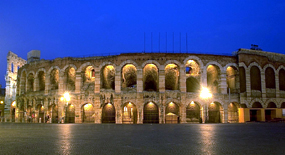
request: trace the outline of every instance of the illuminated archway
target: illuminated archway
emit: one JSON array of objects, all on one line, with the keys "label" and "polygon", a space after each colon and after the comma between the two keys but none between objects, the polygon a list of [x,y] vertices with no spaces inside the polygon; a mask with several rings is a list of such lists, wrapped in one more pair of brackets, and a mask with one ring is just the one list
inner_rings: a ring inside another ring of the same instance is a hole
[{"label": "illuminated archway", "polygon": [[37,122],[42,123],[44,123],[44,106],[41,104],[40,103],[37,107],[38,113]]},{"label": "illuminated archway", "polygon": [[89,103],[82,106],[82,117],[83,115],[82,120],[82,122],[85,123],[94,123],[95,121],[95,113],[94,108],[92,104]]},{"label": "illuminated archway", "polygon": [[159,112],[158,107],[155,103],[151,102],[148,103],[144,105],[144,110],[143,123],[151,123],[155,124],[159,123]]},{"label": "illuminated archway", "polygon": [[75,109],[74,105],[70,104],[69,103],[66,109],[66,116],[65,123],[75,123]]},{"label": "illuminated archway", "polygon": [[222,108],[221,104],[217,102],[212,102],[208,107],[208,123],[221,123],[222,117],[221,119],[221,114],[220,112]]},{"label": "illuminated archway", "polygon": [[175,124],[179,123],[179,106],[176,104],[172,102],[168,103],[170,104],[167,104],[165,111],[165,123],[168,124]]},{"label": "illuminated archway", "polygon": [[125,103],[123,107],[123,114],[122,123],[125,124],[136,124],[137,122],[137,109],[135,105],[133,103],[129,102],[130,103]]},{"label": "illuminated archway", "polygon": [[196,102],[192,101],[191,104],[190,102],[186,108],[186,122],[191,123],[201,123],[202,121],[200,115],[200,107]]},{"label": "illuminated archway", "polygon": [[238,109],[236,104],[234,103],[230,103],[228,106],[228,122],[231,123],[238,123]]},{"label": "illuminated archway", "polygon": [[110,103],[106,103],[103,107],[102,112],[102,123],[115,123],[115,109],[114,105]]}]

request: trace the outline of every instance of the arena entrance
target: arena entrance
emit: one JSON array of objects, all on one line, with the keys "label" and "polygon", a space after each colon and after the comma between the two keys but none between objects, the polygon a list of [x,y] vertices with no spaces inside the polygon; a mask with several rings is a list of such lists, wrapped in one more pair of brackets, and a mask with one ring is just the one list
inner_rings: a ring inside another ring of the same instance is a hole
[{"label": "arena entrance", "polygon": [[50,105],[48,110],[49,110],[50,115],[51,123],[58,123],[59,119],[58,121],[58,109],[57,105],[53,104],[51,105]]},{"label": "arena entrance", "polygon": [[43,105],[39,104],[37,107],[38,111],[38,115],[37,122],[40,123],[44,123],[44,109]]},{"label": "arena entrance", "polygon": [[230,103],[228,106],[228,122],[231,123],[238,123],[238,117],[239,119],[238,113],[238,109],[235,103]]},{"label": "arena entrance", "polygon": [[103,107],[102,112],[102,123],[115,123],[115,109],[114,105],[110,103],[106,103]]},{"label": "arena entrance", "polygon": [[208,110],[208,116],[209,120],[208,118],[208,123],[221,123],[221,119],[220,112],[221,107],[220,103],[216,102],[211,102],[213,103],[210,103]]},{"label": "arena entrance", "polygon": [[11,109],[10,107],[11,111],[11,122],[15,122],[15,115],[16,107],[16,103],[14,100],[11,104]]},{"label": "arena entrance", "polygon": [[150,102],[146,104],[145,104],[144,108],[143,121],[144,125],[146,123],[158,124],[159,122],[159,114],[158,107],[155,103],[151,102]]},{"label": "arena entrance", "polygon": [[68,106],[66,108],[66,114],[65,123],[75,123],[75,109],[74,105],[70,104],[68,104]]},{"label": "arena entrance", "polygon": [[95,121],[95,113],[94,108],[92,104],[88,103],[89,104],[85,104],[83,107],[82,105],[82,110],[83,114],[81,115],[83,115],[82,120],[83,123],[94,123]]},{"label": "arena entrance", "polygon": [[202,121],[200,117],[200,106],[196,103],[192,101],[186,108],[186,122],[189,123],[201,123]]},{"label": "arena entrance", "polygon": [[276,108],[277,108],[275,103],[271,102],[270,102],[267,107],[267,109],[265,109],[265,121],[269,121],[273,120],[276,116]]},{"label": "arena entrance", "polygon": [[179,106],[176,104],[172,102],[171,102],[166,106],[165,113],[165,123],[168,124],[178,124],[179,122]]},{"label": "arena entrance", "polygon": [[250,109],[250,121],[262,121],[261,114],[261,110],[262,106],[259,102],[255,102],[254,104],[253,102],[252,108],[254,109]]},{"label": "arena entrance", "polygon": [[122,123],[125,124],[136,124],[137,122],[137,109],[135,105],[130,102],[129,103],[125,103],[123,107],[123,114]]}]

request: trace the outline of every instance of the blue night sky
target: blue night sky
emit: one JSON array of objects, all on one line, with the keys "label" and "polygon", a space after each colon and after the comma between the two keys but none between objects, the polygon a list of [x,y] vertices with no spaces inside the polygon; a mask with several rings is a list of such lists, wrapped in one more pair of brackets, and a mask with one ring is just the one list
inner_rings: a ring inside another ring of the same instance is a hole
[{"label": "blue night sky", "polygon": [[[73,56],[76,57],[100,55],[124,53],[129,52],[140,52],[144,51],[144,33],[145,35],[145,51],[148,52],[173,52],[173,37],[174,39],[174,52],[184,52],[203,53],[228,55],[240,48],[250,48],[250,44],[257,44],[262,50],[285,54],[285,1],[275,0],[209,0],[199,1],[195,0],[183,1],[171,0],[153,1],[120,1],[64,0],[30,0],[26,1],[20,0],[0,0],[0,50],[1,54],[0,61],[0,85],[5,86],[4,77],[6,73],[6,56],[8,51],[12,51],[22,58],[27,59],[27,53],[31,50],[40,50],[42,59],[53,59],[59,57]],[[187,34],[187,50],[186,47],[186,32]],[[180,44],[180,32],[181,34],[181,47]]]}]

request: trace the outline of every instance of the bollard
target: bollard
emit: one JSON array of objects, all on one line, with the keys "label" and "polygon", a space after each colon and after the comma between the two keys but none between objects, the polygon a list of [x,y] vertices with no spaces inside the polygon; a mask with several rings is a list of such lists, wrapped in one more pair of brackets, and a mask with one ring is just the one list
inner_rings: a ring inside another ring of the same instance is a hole
[{"label": "bollard", "polygon": [[39,118],[39,123],[41,123],[41,118]]}]

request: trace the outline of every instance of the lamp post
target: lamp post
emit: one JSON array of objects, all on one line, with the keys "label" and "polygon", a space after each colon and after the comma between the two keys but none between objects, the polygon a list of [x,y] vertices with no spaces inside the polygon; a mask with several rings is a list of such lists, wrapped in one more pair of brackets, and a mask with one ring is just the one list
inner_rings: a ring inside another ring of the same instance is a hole
[{"label": "lamp post", "polygon": [[208,121],[208,103],[207,102],[208,102],[211,97],[212,99],[212,95],[208,88],[204,87],[203,86],[200,94],[200,97],[206,101],[206,108],[205,107],[206,112],[205,123],[209,122]]},{"label": "lamp post", "polygon": [[[64,122],[61,123],[65,123],[67,119],[66,120],[67,114],[68,103],[70,100],[70,94],[67,92],[66,92],[62,95],[64,96],[60,98],[61,101],[65,101],[66,103],[65,107],[65,111]],[[63,119],[62,120],[63,122]]]}]

